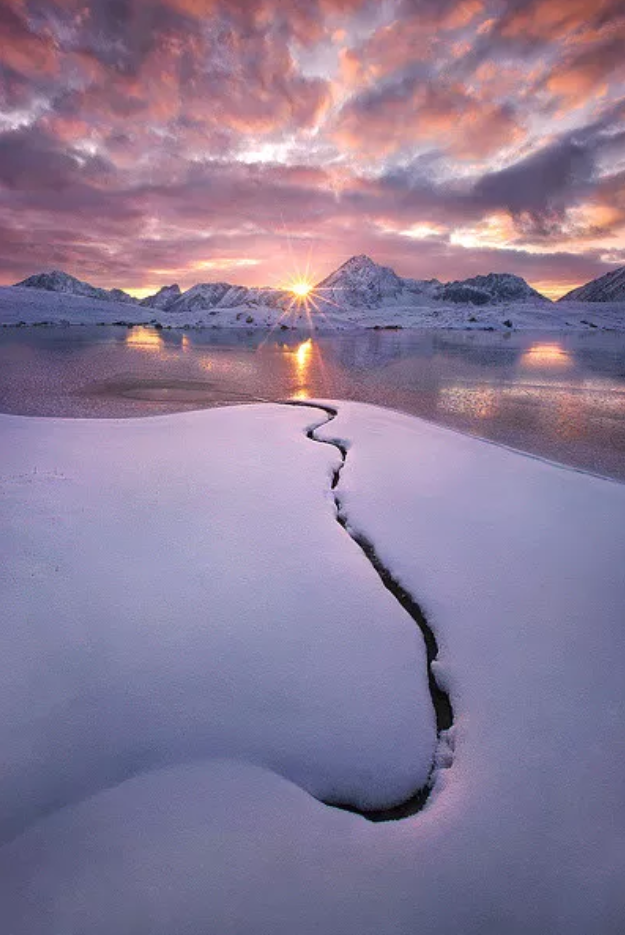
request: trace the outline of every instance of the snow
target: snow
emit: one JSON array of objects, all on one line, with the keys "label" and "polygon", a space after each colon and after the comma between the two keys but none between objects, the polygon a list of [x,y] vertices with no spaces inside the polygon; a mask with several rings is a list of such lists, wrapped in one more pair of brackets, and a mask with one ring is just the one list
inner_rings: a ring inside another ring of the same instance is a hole
[{"label": "snow", "polygon": [[437,305],[441,302],[449,304],[460,304],[470,308],[487,304],[500,305],[510,299],[522,304],[528,301],[544,305],[550,304],[548,299],[534,290],[520,277],[510,274],[491,273],[485,276],[477,276],[466,280],[443,283],[437,280],[418,280],[399,277],[391,268],[381,266],[365,255],[352,257],[318,285],[320,303],[325,312],[332,312],[331,306],[365,308],[378,307]]},{"label": "snow", "polygon": [[562,301],[556,305],[529,286],[522,278],[511,274],[491,273],[460,281],[417,280],[398,276],[391,268],[381,266],[365,255],[352,257],[313,288],[311,305],[296,301],[291,293],[283,289],[236,286],[226,282],[198,283],[182,293],[177,285],[166,286],[140,303],[120,290],[102,290],[60,271],[35,275],[14,287],[0,287],[0,324],[8,325],[52,323],[76,324],[149,323],[172,328],[273,328],[336,331],[367,328],[449,328],[507,330],[625,329],[624,302],[604,303],[590,314],[587,303]]},{"label": "snow", "polygon": [[321,804],[307,793],[392,800],[414,775],[428,771],[433,742],[420,636],[335,518],[329,480],[340,459],[336,448],[306,439],[304,429],[323,421],[321,412],[268,405],[118,422],[0,417],[5,461],[2,487],[6,577],[3,664],[3,821],[14,837],[0,849],[0,891],[5,929],[12,935],[63,933],[317,933],[340,935],[529,935],[618,935],[625,919],[625,743],[624,628],[625,486],[554,465],[396,413],[359,404],[337,403],[338,417],[314,432],[318,439],[341,439],[349,450],[336,490],[350,527],[365,533],[386,566],[419,601],[440,644],[437,678],[451,689],[455,723],[439,750],[435,787],[424,812],[382,825]]},{"label": "snow", "polygon": [[[437,300],[428,295],[427,290],[412,298],[413,304],[404,304],[398,299],[376,307],[346,305],[339,307],[321,301],[319,310],[308,313],[298,305],[286,312],[280,305],[280,293],[266,290],[246,290],[254,294],[254,301],[240,305],[203,307],[203,303],[216,300],[219,284],[202,284],[191,289],[165,310],[144,305],[101,300],[31,288],[0,287],[0,326],[92,324],[157,324],[167,328],[296,329],[310,331],[335,332],[376,328],[421,328],[506,331],[513,330],[566,331],[588,331],[595,328],[625,331],[625,302],[591,304],[583,302],[507,301],[480,306]],[[229,297],[239,293],[243,287],[229,287],[220,301],[235,301]],[[263,295],[270,295],[270,304],[263,304]]]},{"label": "snow", "polygon": [[78,800],[148,767],[217,755],[243,756],[278,770],[319,797],[373,807],[400,802],[426,783],[434,753],[434,716],[427,688],[423,641],[415,625],[380,585],[368,562],[335,522],[327,477],[338,457],[335,448],[310,444],[303,432],[316,413],[277,407],[216,410],[212,419],[200,412],[135,421],[0,418],[5,463],[3,469],[4,664],[10,677],[0,698],[4,768],[0,783],[0,837],[5,838],[57,806]]},{"label": "snow", "polygon": [[148,323],[155,321],[153,309],[141,307],[131,303],[117,302],[106,299],[94,299],[75,294],[23,287],[0,287],[0,321],[7,325],[51,323],[60,325],[69,324],[111,324],[118,322]]}]

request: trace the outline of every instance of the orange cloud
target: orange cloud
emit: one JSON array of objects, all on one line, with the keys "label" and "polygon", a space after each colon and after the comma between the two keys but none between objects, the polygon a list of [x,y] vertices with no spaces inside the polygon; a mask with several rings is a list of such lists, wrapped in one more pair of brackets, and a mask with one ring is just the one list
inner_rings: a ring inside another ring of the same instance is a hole
[{"label": "orange cloud", "polygon": [[418,85],[405,96],[389,94],[378,102],[354,101],[347,105],[335,128],[335,139],[356,152],[367,153],[373,151],[379,156],[387,155],[407,145],[434,144],[461,159],[480,159],[520,141],[525,136],[525,130],[508,108],[495,103],[480,100],[459,84],[442,86],[429,84]]},{"label": "orange cloud", "polygon": [[598,43],[589,44],[588,48],[583,47],[581,52],[576,48],[574,53],[569,55],[554,67],[547,79],[546,86],[555,95],[566,100],[568,104],[580,106],[593,97],[606,95],[611,85],[622,81],[625,76],[625,59],[623,53],[625,45],[625,28],[621,35],[610,35],[608,39]]}]

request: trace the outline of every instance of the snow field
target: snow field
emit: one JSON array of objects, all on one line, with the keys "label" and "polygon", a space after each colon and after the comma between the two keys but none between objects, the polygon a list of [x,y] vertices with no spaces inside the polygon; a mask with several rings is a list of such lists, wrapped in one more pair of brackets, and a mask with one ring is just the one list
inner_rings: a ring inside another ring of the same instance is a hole
[{"label": "snow field", "polygon": [[4,775],[1,793],[7,842],[0,850],[0,903],[9,935],[109,935],[178,935],[288,933],[347,935],[621,935],[625,918],[625,739],[625,627],[625,486],[568,470],[402,415],[360,404],[334,403],[340,413],[314,435],[344,441],[349,451],[337,490],[352,529],[363,531],[384,563],[421,604],[441,646],[437,677],[451,690],[455,719],[446,744],[439,746],[436,784],[425,810],[410,819],[380,825],[321,804],[306,792],[391,800],[411,773],[430,769],[434,733],[420,636],[335,519],[329,484],[339,453],[305,438],[305,428],[323,421],[319,412],[271,405],[117,422],[2,418],[6,587],[2,690]]},{"label": "snow field", "polygon": [[312,444],[303,434],[316,412],[268,406],[127,421],[53,420],[1,416],[0,427],[6,456],[3,483],[3,679],[1,696],[4,767],[0,781],[0,827],[5,840],[42,816],[147,769],[214,756],[235,756],[275,769],[319,797],[373,808],[401,801],[426,782],[434,756],[435,732],[421,634],[390,595],[380,588],[372,568],[334,520],[328,477],[339,455],[331,447]]}]

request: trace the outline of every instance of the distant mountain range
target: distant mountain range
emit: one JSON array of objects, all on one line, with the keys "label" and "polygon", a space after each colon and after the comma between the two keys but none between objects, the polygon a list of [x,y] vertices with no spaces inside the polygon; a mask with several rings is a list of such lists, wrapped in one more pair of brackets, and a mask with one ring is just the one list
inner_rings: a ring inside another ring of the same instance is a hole
[{"label": "distant mountain range", "polygon": [[520,277],[510,274],[491,274],[443,284],[438,280],[419,280],[399,277],[391,268],[378,265],[367,256],[354,256],[316,286],[321,302],[327,301],[337,305],[375,308],[391,305],[411,306],[439,302],[476,305],[497,304],[510,301],[523,302],[528,300],[546,302],[551,301],[533,289]]},{"label": "distant mountain range", "polygon": [[571,291],[558,301],[579,301],[596,303],[625,301],[625,267],[621,267]]},{"label": "distant mountain range", "polygon": [[[390,306],[415,307],[440,303],[479,306],[529,302],[550,303],[549,299],[529,286],[523,278],[507,273],[494,273],[446,283],[436,279],[422,280],[399,277],[392,268],[379,265],[366,255],[352,257],[317,285],[313,291],[317,306],[377,309]],[[224,282],[200,283],[183,292],[177,284],[165,286],[152,296],[139,300],[120,289],[107,290],[93,286],[61,271],[51,271],[31,276],[15,285],[101,300],[135,305],[173,313],[236,308],[286,308],[294,302],[293,294],[285,289],[239,286]],[[625,266],[571,291],[558,301],[608,302],[625,301]]]},{"label": "distant mountain range", "polygon": [[[535,301],[549,303],[548,299],[529,286],[522,278],[509,274],[492,274],[446,283],[435,280],[420,280],[399,277],[391,268],[379,265],[365,255],[353,257],[317,285],[313,293],[317,305],[330,307],[377,308],[388,306],[412,306],[431,305],[439,302],[479,306],[515,302]],[[262,306],[272,308],[286,307],[294,301],[292,293],[283,289],[238,286],[224,282],[200,283],[183,292],[177,284],[165,286],[155,294],[141,300],[136,299],[119,289],[108,290],[92,286],[60,270],[32,275],[15,286],[38,289],[107,301],[138,305],[172,313],[218,309]]]}]

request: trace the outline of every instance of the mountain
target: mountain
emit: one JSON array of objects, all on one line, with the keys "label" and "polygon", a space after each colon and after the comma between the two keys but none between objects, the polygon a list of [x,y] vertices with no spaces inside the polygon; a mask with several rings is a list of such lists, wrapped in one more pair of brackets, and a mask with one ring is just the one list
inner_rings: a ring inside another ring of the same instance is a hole
[{"label": "mountain", "polygon": [[625,267],[620,267],[571,291],[559,299],[560,302],[574,300],[574,301],[593,302],[625,301]]},{"label": "mountain", "polygon": [[[337,309],[378,309],[386,307],[435,308],[438,303],[466,305],[494,305],[512,302],[550,302],[532,288],[520,276],[492,273],[442,284],[438,279],[420,280],[400,277],[392,268],[377,264],[365,254],[350,258],[315,287],[315,302],[325,306],[326,311]],[[177,284],[162,287],[158,292],[140,302],[119,289],[108,290],[97,288],[59,270],[32,276],[16,285],[101,300],[130,303],[172,314],[208,311],[211,315],[223,309],[265,308],[286,309],[293,307],[295,297],[287,290],[271,288],[238,286],[225,282],[198,283],[183,293]]]},{"label": "mountain", "polygon": [[256,307],[261,306],[277,307],[289,300],[289,293],[282,290],[258,287],[250,288],[242,286],[238,286],[223,282],[215,283],[199,283],[180,295],[178,299],[166,307],[169,312],[174,313],[244,307]]},{"label": "mountain", "polygon": [[379,265],[365,255],[359,255],[351,258],[317,285],[315,289],[321,301],[325,301],[333,305],[343,305],[373,308],[388,304],[399,305],[413,305],[417,297],[425,295],[430,296],[436,286],[441,285],[435,280],[425,282],[401,278],[389,267]]},{"label": "mountain", "polygon": [[14,285],[18,287],[39,289],[54,292],[108,301],[131,304],[137,304],[137,300],[122,290],[118,289],[108,290],[92,286],[91,284],[82,281],[62,271],[56,270],[33,275]]},{"label": "mountain", "polygon": [[169,286],[163,286],[158,292],[143,299],[138,303],[143,307],[147,307],[162,310],[167,310],[181,297],[181,291],[178,284],[173,284]]},{"label": "mountain", "polygon": [[445,283],[435,280],[418,280],[400,277],[389,267],[380,266],[364,254],[352,258],[315,287],[321,299],[337,305],[374,308],[386,305],[414,306],[439,302],[479,305],[532,301],[550,302],[549,300],[533,289],[520,277],[510,274],[491,273],[460,281]]},{"label": "mountain", "polygon": [[436,299],[458,303],[479,305],[494,304],[512,301],[516,302],[535,301],[549,302],[550,300],[535,290],[521,277],[506,273],[491,273],[487,275],[480,275],[461,281],[456,281],[442,285],[437,292]]}]

